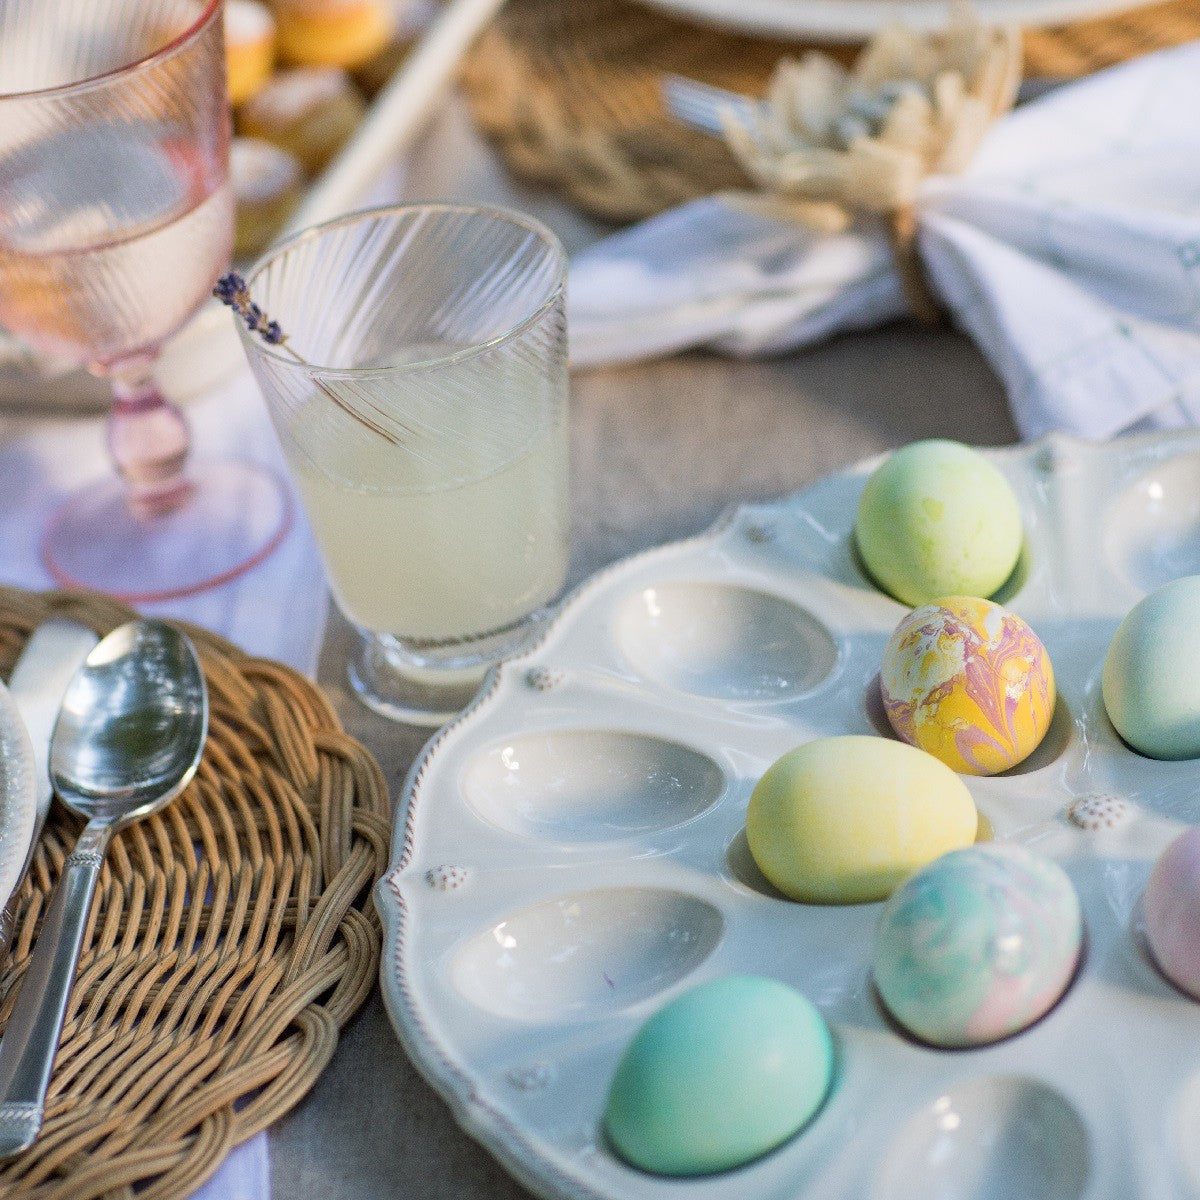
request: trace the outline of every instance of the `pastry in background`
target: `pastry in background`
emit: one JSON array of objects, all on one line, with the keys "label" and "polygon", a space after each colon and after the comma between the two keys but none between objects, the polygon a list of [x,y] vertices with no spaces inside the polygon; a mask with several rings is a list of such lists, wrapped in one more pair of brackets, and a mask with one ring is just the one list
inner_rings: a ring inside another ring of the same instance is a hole
[{"label": "pastry in background", "polygon": [[228,88],[231,104],[237,106],[250,98],[266,83],[274,67],[276,48],[276,22],[269,9],[258,0],[226,0],[225,13],[225,33]]},{"label": "pastry in background", "polygon": [[393,0],[275,0],[281,56],[288,62],[308,66],[335,66],[352,68],[364,63],[379,53],[392,41],[396,25]]},{"label": "pastry in background", "polygon": [[238,110],[236,121],[238,134],[268,141],[294,155],[308,175],[314,175],[322,169],[353,134],[366,111],[365,101],[345,71],[338,68],[294,68],[278,73],[250,100]]},{"label": "pastry in background", "polygon": [[236,201],[234,256],[238,260],[256,256],[264,249],[281,229],[301,197],[304,181],[304,172],[298,160],[288,151],[261,139],[236,137],[232,142],[230,156],[231,177]]}]

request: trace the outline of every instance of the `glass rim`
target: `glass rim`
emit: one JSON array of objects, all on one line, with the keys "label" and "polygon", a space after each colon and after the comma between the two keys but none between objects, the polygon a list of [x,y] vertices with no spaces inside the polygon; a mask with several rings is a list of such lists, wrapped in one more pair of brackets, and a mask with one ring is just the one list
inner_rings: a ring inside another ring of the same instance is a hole
[{"label": "glass rim", "polygon": [[274,245],[252,265],[246,277],[246,289],[250,292],[256,279],[272,264],[297,247],[341,227],[372,218],[420,213],[457,213],[484,216],[524,228],[538,237],[551,253],[556,265],[554,281],[542,302],[517,321],[492,337],[445,354],[392,365],[356,367],[336,367],[301,361],[251,332],[235,313],[234,321],[247,352],[266,356],[292,371],[323,378],[364,378],[399,372],[414,373],[457,363],[490,351],[516,339],[539,321],[565,291],[568,260],[560,239],[544,223],[521,211],[503,206],[444,202],[413,203],[386,205],[353,211],[307,227]]},{"label": "glass rim", "polygon": [[202,0],[202,10],[199,16],[181,32],[168,42],[149,53],[122,65],[83,79],[48,87],[16,92],[6,92],[0,89],[0,106],[5,103],[69,95],[100,86],[159,62],[194,41],[223,9],[224,0]]}]

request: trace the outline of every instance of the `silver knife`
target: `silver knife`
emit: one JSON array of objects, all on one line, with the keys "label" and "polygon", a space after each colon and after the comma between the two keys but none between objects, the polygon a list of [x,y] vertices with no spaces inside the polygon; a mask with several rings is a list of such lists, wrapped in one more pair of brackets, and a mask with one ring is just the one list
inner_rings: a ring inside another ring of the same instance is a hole
[{"label": "silver knife", "polygon": [[38,626],[28,641],[13,671],[8,687],[26,727],[32,744],[36,784],[36,814],[33,833],[20,878],[0,913],[0,963],[6,957],[13,933],[21,886],[27,873],[50,806],[52,795],[48,765],[50,738],[66,688],[78,667],[98,640],[97,634],[76,622],[54,617]]}]

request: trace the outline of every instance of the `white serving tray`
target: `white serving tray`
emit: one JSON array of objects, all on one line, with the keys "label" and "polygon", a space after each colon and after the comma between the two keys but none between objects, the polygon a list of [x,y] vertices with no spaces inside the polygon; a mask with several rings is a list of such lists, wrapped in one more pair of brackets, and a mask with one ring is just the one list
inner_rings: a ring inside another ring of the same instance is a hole
[{"label": "white serving tray", "polygon": [[[1139,898],[1153,861],[1171,837],[1200,814],[1200,763],[1145,760],[1121,743],[1105,716],[1099,686],[1104,653],[1120,619],[1147,590],[1200,568],[1200,431],[1092,445],[1059,438],[987,454],[1011,480],[1025,516],[1026,550],[1002,596],[1046,641],[1062,698],[1049,734],[1032,758],[1005,776],[965,780],[994,833],[1058,859],[1080,893],[1088,933],[1085,960],[1065,999],[1032,1029],[988,1048],[944,1052],[910,1042],[884,1019],[870,985],[870,948],[880,905],[806,906],[780,898],[755,870],[742,833],[748,796],[760,775],[780,753],[818,735],[881,732],[874,682],[886,637],[907,610],[869,585],[851,551],[852,518],[870,462],[833,476],[792,498],[736,510],[705,535],[619,563],[579,589],[531,652],[494,670],[472,708],[430,741],[404,787],[390,870],[376,889],[385,929],[381,984],[402,1044],[468,1130],[532,1190],[547,1197],[886,1200],[1179,1200],[1200,1195],[1200,1006],[1168,985],[1149,962],[1139,928]],[[792,983],[819,1007],[834,1033],[838,1063],[833,1093],[810,1127],[774,1153],[738,1171],[686,1181],[653,1177],[625,1165],[606,1148],[599,1126],[610,1077],[626,1044],[648,1014],[699,981],[744,971]],[[1087,796],[1114,797],[1115,824],[1086,829],[1068,819],[1067,806]]]},{"label": "white serving tray", "polygon": [[[950,5],[944,0],[644,0],[649,4],[683,17],[719,27],[779,37],[836,41],[867,40],[888,24],[897,21],[919,31],[935,31],[944,28]],[[1016,24],[1027,28],[1101,17],[1154,2],[1150,0],[974,0],[973,6],[980,18],[989,24]]]}]

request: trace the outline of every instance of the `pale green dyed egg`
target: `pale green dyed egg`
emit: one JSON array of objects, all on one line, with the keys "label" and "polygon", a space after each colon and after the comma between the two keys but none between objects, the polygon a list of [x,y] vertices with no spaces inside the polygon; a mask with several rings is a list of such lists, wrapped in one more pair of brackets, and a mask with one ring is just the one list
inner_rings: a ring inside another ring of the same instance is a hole
[{"label": "pale green dyed egg", "polygon": [[1173,760],[1200,757],[1200,576],[1191,576],[1172,581],[1142,599],[1124,618],[1111,641],[1102,673],[1102,693],[1108,716],[1121,736],[1135,749],[1150,757]]},{"label": "pale green dyed egg", "polygon": [[867,480],[856,515],[855,538],[863,563],[877,584],[901,602],[915,606],[952,594],[988,598],[1006,582],[1017,563],[1024,535],[1017,500],[1002,473],[978,452],[953,441],[930,440],[913,443],[894,452]]},{"label": "pale green dyed egg", "polygon": [[603,1123],[608,1140],[622,1158],[643,1170],[667,1176],[695,1176],[737,1167],[767,1153],[797,1133],[816,1113],[830,1088],[833,1070],[832,1036],[817,1009],[799,992],[777,980],[754,976],[732,976],[706,982],[677,997],[647,1020],[624,1052],[610,1087]]}]

